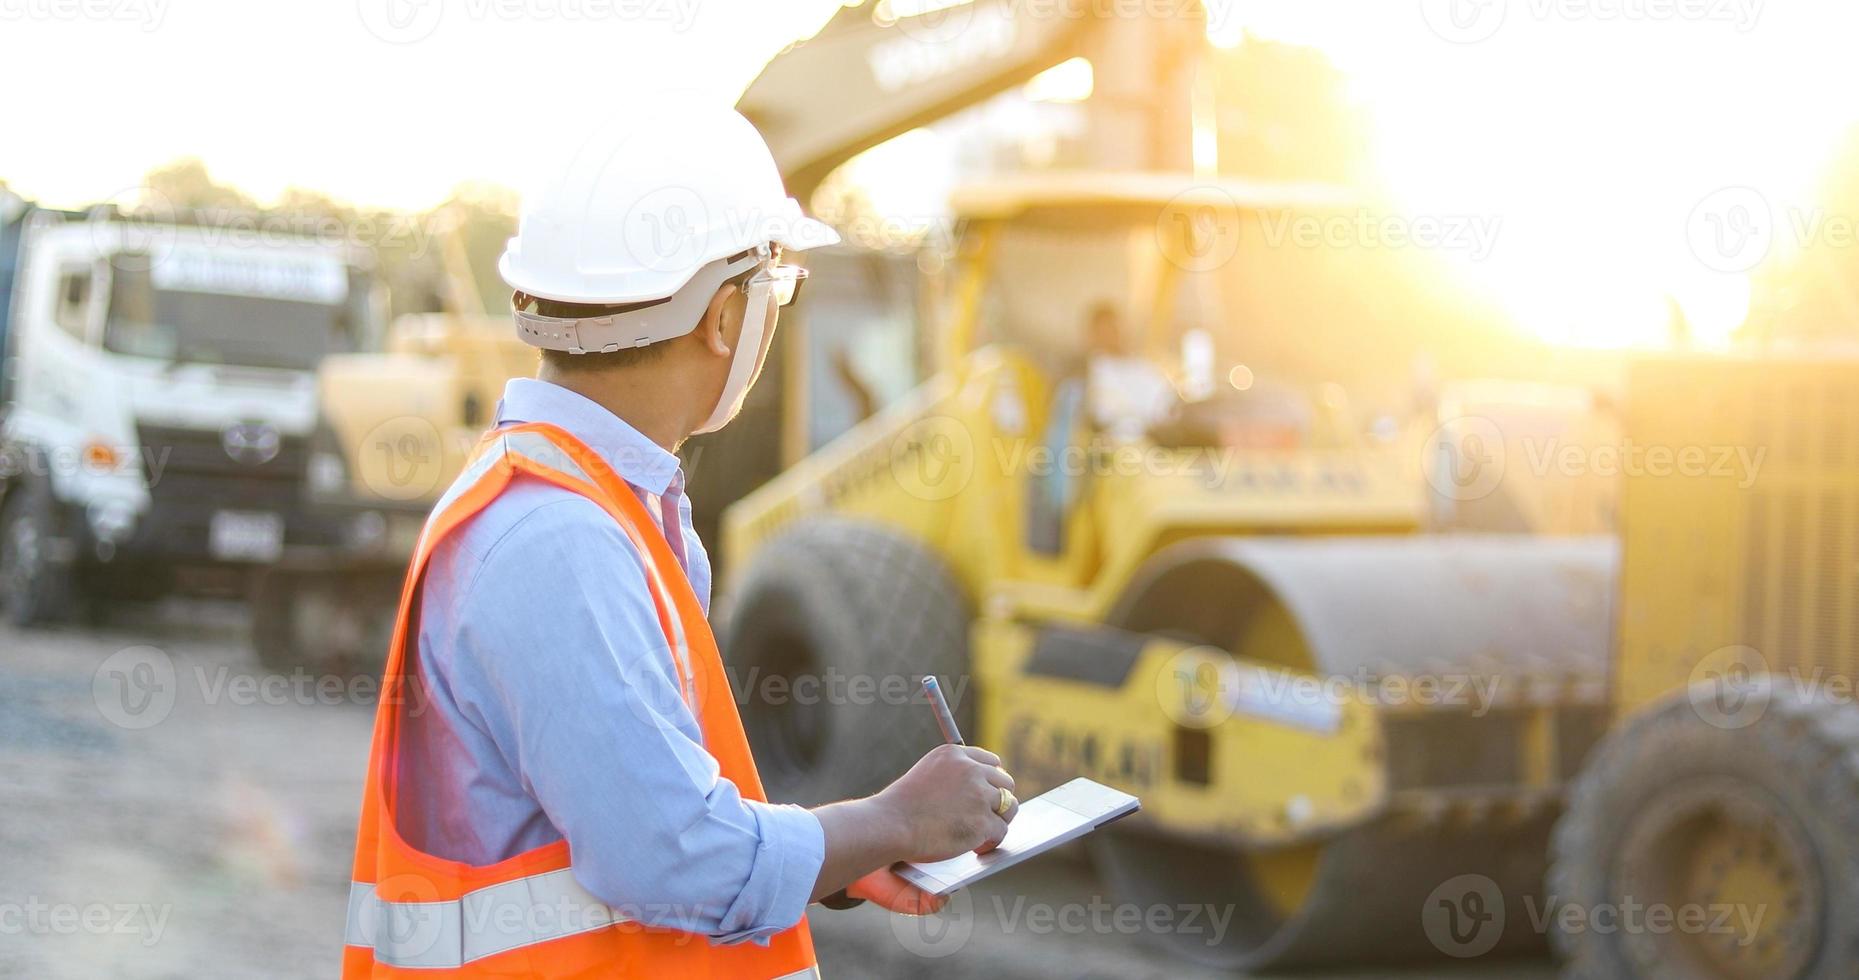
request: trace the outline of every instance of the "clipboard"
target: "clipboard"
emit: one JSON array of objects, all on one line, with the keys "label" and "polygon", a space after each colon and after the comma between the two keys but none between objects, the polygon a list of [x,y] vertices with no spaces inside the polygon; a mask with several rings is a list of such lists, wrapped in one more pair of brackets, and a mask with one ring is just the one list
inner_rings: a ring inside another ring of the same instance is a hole
[{"label": "clipboard", "polygon": [[1081,777],[1072,780],[1031,800],[1023,801],[1001,845],[983,856],[969,852],[944,861],[925,863],[900,863],[892,869],[901,877],[933,896],[942,897],[1096,830],[1141,809],[1139,798]]}]

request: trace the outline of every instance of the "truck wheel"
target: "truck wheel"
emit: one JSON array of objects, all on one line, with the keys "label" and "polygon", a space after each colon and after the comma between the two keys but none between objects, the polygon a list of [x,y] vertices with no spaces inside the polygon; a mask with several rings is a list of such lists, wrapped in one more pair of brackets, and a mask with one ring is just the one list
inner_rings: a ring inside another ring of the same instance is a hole
[{"label": "truck wheel", "polygon": [[26,483],[7,496],[0,510],[0,602],[8,622],[20,628],[56,622],[68,615],[73,595],[73,569],[56,555],[57,505],[47,485],[40,480]]},{"label": "truck wheel", "polygon": [[1710,694],[1701,688],[1647,711],[1602,742],[1574,788],[1570,805],[1554,833],[1547,914],[1555,927],[1551,938],[1576,978],[1678,977],[1729,980],[1859,976],[1859,706],[1809,699],[1765,682],[1745,692],[1733,715],[1710,710]]},{"label": "truck wheel", "polygon": [[400,580],[390,571],[301,572],[274,568],[260,575],[250,596],[252,649],[261,664],[274,672],[309,670],[313,672],[379,674],[395,626]]},{"label": "truck wheel", "polygon": [[249,603],[250,607],[253,651],[262,666],[275,671],[282,671],[301,666],[306,659],[298,644],[296,622],[296,583],[293,576],[273,568],[261,575],[254,585]]},{"label": "truck wheel", "polygon": [[918,693],[921,675],[937,674],[965,731],[971,730],[975,696],[968,669],[969,604],[941,560],[899,532],[876,524],[837,517],[817,517],[787,530],[756,554],[745,573],[725,629],[725,658],[759,769],[771,799],[812,805],[876,792],[942,740],[932,714]]}]

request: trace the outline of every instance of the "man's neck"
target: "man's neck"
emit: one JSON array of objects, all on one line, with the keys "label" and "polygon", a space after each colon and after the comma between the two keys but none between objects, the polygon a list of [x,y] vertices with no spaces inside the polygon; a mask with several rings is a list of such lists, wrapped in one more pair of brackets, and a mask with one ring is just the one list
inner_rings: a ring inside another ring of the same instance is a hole
[{"label": "man's neck", "polygon": [[688,392],[665,390],[665,375],[652,377],[643,372],[629,370],[551,371],[548,365],[543,365],[537,378],[572,391],[600,405],[658,445],[674,453],[691,433],[692,425],[683,404],[688,398]]}]

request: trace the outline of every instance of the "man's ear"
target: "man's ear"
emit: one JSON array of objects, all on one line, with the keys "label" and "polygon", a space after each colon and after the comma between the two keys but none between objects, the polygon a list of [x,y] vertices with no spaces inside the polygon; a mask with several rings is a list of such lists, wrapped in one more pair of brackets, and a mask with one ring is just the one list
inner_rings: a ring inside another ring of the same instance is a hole
[{"label": "man's ear", "polygon": [[695,333],[707,350],[719,357],[729,357],[732,349],[725,331],[732,326],[739,330],[739,315],[732,312],[730,300],[738,293],[736,285],[727,283],[720,286],[709,302]]}]

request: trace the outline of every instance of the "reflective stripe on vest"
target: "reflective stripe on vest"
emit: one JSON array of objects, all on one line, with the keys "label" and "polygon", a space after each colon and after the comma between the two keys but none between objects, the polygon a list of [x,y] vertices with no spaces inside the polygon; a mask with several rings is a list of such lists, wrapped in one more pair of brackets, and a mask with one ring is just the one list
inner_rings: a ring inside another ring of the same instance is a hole
[{"label": "reflective stripe on vest", "polygon": [[519,947],[560,938],[626,921],[575,881],[570,869],[535,875],[477,889],[456,900],[429,902],[394,902],[378,899],[374,884],[351,883],[345,944],[373,949],[375,961],[392,966],[429,969],[454,968]]},{"label": "reflective stripe on vest", "polygon": [[713,638],[696,597],[656,523],[630,486],[586,446],[553,425],[525,424],[488,433],[429,518],[403,587],[400,613],[381,691],[345,930],[344,977],[515,976],[634,976],[790,980],[818,975],[806,919],[762,944],[711,945],[704,937],[643,924],[654,915],[626,916],[605,904],[576,881],[566,840],[545,845],[490,866],[474,867],[423,854],[400,838],[393,817],[401,709],[416,671],[407,664],[420,581],[433,551],[449,535],[500,495],[517,475],[533,476],[585,496],[614,518],[639,555],[686,703],[697,718],[705,747],[745,800],[766,800]]}]

